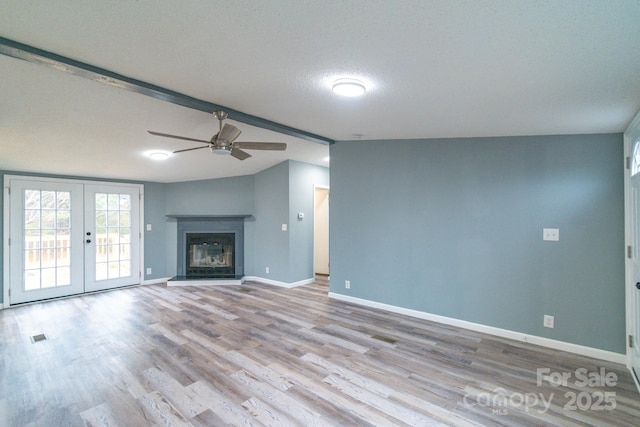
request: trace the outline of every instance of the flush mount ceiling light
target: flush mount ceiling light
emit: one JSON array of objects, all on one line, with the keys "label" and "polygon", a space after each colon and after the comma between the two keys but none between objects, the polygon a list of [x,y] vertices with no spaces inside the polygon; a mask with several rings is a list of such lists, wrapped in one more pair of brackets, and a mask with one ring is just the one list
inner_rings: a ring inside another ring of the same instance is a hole
[{"label": "flush mount ceiling light", "polygon": [[364,95],[366,91],[364,84],[360,81],[355,79],[351,79],[343,78],[344,79],[339,79],[334,82],[332,88],[333,92],[339,95],[349,97],[355,97]]},{"label": "flush mount ceiling light", "polygon": [[170,157],[171,153],[164,151],[156,150],[158,151],[152,151],[147,153],[147,155],[150,159],[158,161],[162,161],[167,159]]}]

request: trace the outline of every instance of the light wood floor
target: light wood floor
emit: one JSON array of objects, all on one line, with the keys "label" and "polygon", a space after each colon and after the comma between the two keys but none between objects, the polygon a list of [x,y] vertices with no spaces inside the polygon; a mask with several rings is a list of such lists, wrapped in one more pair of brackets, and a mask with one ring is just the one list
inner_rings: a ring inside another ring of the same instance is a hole
[{"label": "light wood floor", "polygon": [[[149,285],[19,307],[0,311],[0,426],[105,426],[330,425],[334,426],[439,425],[640,425],[640,397],[627,370],[622,366],[327,299],[327,281],[289,290],[255,283],[222,287],[172,287]],[[579,369],[608,376],[609,385],[581,386]],[[550,384],[550,380],[570,373],[566,385]],[[538,386],[536,372],[540,368],[549,370]],[[43,332],[49,339],[34,343],[29,338]],[[552,402],[547,411],[542,400]]]}]

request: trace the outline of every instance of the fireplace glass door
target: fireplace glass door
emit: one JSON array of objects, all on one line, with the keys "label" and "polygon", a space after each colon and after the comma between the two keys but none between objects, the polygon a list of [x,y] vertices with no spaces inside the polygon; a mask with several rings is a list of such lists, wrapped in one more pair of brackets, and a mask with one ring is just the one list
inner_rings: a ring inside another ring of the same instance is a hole
[{"label": "fireplace glass door", "polygon": [[186,244],[186,253],[187,257],[186,274],[187,277],[219,277],[232,276],[235,274],[234,253],[235,235],[232,233],[187,233]]}]

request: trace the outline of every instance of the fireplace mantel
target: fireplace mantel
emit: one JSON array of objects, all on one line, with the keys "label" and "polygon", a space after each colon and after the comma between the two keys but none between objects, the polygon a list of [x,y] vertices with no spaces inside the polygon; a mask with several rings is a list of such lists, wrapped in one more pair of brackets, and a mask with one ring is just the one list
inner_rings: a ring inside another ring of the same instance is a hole
[{"label": "fireplace mantel", "polygon": [[253,216],[250,214],[241,214],[219,215],[195,214],[169,214],[165,216],[169,218],[174,218],[182,220],[191,220],[195,221],[202,220],[212,220],[219,219],[217,220],[228,219],[240,219],[249,218]]}]

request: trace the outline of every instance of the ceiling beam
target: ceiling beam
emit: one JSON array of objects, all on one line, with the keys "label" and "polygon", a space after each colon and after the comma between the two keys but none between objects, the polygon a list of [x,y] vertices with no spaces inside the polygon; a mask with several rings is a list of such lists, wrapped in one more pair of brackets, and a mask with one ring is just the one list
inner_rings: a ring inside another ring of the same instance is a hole
[{"label": "ceiling beam", "polygon": [[199,99],[104,69],[47,51],[4,38],[0,36],[0,54],[24,60],[29,62],[46,66],[53,69],[89,79],[107,85],[124,89],[189,108],[209,113],[220,110],[228,112],[228,118],[246,124],[317,143],[327,145],[334,144],[334,140],[245,113],[220,105]]}]

